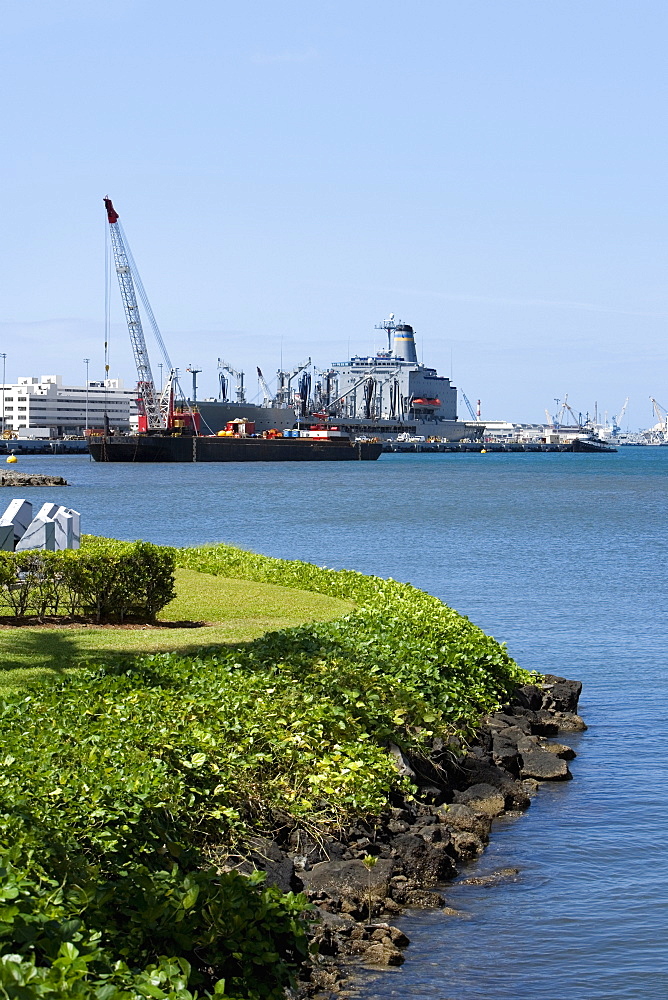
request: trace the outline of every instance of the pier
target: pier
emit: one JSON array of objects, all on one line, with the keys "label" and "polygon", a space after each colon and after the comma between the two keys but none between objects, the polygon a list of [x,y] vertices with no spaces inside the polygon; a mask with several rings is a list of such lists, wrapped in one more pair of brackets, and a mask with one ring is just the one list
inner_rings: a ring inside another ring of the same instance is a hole
[{"label": "pier", "polygon": [[615,452],[617,449],[602,442],[598,443],[580,439],[576,439],[572,441],[559,443],[531,442],[480,442],[408,441],[383,441],[383,453],[479,453],[558,452]]}]

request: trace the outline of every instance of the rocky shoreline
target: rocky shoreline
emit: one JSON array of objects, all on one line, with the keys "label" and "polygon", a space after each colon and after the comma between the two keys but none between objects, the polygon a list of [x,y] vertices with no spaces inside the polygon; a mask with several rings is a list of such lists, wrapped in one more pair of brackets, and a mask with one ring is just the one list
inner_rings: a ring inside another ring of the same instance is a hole
[{"label": "rocky shoreline", "polygon": [[35,473],[5,472],[0,474],[0,486],[20,488],[34,486],[46,487],[55,486],[64,486],[69,485],[67,480],[64,477]]},{"label": "rocky shoreline", "polygon": [[[528,807],[541,782],[571,779],[568,761],[576,755],[567,745],[549,740],[561,733],[587,729],[577,712],[581,683],[546,674],[540,683],[520,686],[509,703],[483,720],[472,741],[434,739],[431,755],[419,758],[406,755],[396,746],[389,746],[400,773],[408,776],[419,789],[415,797],[393,794],[390,809],[372,822],[361,821],[334,837],[286,828],[272,840],[257,838],[246,857],[227,857],[226,863],[243,871],[266,870],[268,883],[286,891],[304,891],[314,906],[313,940],[318,949],[297,995],[322,1000],[340,995],[355,963],[384,967],[403,964],[408,937],[391,923],[406,907],[445,907],[439,887],[457,875],[459,868],[480,855],[488,842],[494,818],[520,813]],[[516,869],[505,869],[483,878],[467,880],[472,884],[494,884],[517,875]]]}]

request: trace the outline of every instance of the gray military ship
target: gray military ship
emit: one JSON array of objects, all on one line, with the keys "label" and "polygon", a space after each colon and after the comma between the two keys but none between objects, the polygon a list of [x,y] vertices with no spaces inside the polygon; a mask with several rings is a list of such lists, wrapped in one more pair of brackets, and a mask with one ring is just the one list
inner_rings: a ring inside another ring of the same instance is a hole
[{"label": "gray military ship", "polygon": [[353,438],[372,437],[382,440],[420,438],[435,438],[445,441],[477,440],[482,436],[483,424],[457,419],[457,390],[450,380],[418,361],[414,331],[410,325],[395,321],[393,316],[379,326],[387,334],[387,348],[369,356],[358,355],[320,370],[306,362],[292,372],[279,371],[276,396],[270,397],[263,380],[265,399],[263,405],[247,403],[242,399],[198,402],[204,431],[216,433],[234,418],[253,420],[258,432],[273,429],[283,430],[301,424],[329,426],[348,432]]}]

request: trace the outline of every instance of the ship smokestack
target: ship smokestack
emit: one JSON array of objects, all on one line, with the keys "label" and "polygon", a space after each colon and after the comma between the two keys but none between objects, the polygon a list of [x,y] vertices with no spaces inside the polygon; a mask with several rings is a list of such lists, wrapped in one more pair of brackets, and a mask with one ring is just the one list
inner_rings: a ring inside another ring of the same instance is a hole
[{"label": "ship smokestack", "polygon": [[400,324],[395,327],[394,334],[394,357],[398,359],[417,364],[417,356],[413,328],[407,324]]}]

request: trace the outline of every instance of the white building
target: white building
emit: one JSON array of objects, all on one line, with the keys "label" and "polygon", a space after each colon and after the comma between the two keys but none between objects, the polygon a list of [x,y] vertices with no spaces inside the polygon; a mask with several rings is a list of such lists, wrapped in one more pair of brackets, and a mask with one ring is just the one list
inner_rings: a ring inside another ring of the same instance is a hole
[{"label": "white building", "polygon": [[107,379],[103,381],[89,381],[87,386],[64,386],[62,376],[43,375],[39,377],[19,377],[16,383],[0,385],[0,405],[3,415],[3,430],[12,430],[20,437],[58,437],[70,435],[84,435],[86,428],[103,430],[105,412],[111,427],[128,432],[136,422],[137,406],[135,389],[125,389],[121,379]]}]

